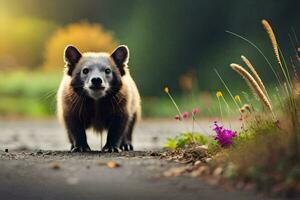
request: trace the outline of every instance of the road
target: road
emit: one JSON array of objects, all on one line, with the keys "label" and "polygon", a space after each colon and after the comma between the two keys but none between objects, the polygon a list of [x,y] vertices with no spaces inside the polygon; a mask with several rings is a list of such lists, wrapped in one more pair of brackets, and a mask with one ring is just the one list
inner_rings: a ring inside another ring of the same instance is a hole
[{"label": "road", "polygon": [[[54,121],[24,121],[0,122],[1,132],[0,144],[1,148],[0,155],[0,199],[6,200],[27,199],[50,199],[63,200],[104,199],[110,200],[139,199],[165,199],[176,200],[182,199],[186,200],[193,199],[268,199],[252,192],[237,191],[235,190],[227,191],[221,187],[209,185],[200,178],[193,178],[187,175],[176,177],[163,177],[164,172],[173,167],[178,167],[179,164],[159,159],[154,152],[161,148],[166,139],[187,128],[185,124],[161,120],[143,122],[137,128],[135,133],[134,142],[137,151],[129,153],[125,152],[121,153],[105,154],[95,151],[91,153],[70,153],[66,151],[69,147],[62,128]],[[95,150],[100,149],[100,137],[91,133],[89,139],[90,146]],[[120,167],[112,168],[107,166],[107,162],[118,163]],[[209,127],[210,123],[203,120],[203,127]],[[209,128],[204,131],[209,135]],[[2,151],[7,148],[8,152]]]}]

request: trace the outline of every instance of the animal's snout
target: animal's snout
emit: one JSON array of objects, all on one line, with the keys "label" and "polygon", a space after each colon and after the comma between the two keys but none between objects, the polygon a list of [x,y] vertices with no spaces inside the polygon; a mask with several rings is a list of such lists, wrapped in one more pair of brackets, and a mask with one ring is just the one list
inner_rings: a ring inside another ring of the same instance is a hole
[{"label": "animal's snout", "polygon": [[101,78],[100,77],[96,77],[91,79],[92,86],[89,88],[94,89],[104,89],[103,85],[102,87],[102,82],[103,82]]},{"label": "animal's snout", "polygon": [[94,86],[100,86],[102,83],[102,79],[98,77],[96,78],[92,78],[91,81]]}]

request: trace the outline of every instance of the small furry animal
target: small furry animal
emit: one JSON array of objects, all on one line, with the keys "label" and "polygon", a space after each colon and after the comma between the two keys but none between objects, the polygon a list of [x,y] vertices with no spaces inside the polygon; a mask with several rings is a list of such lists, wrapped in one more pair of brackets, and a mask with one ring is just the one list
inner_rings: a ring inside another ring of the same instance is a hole
[{"label": "small furry animal", "polygon": [[64,124],[71,144],[71,152],[80,152],[91,151],[86,139],[86,129],[93,128],[96,132],[108,131],[106,144],[101,150],[105,152],[118,152],[122,150],[128,151],[133,150],[132,141],[132,133],[135,125],[141,115],[140,96],[135,83],[131,77],[127,64],[129,59],[129,50],[127,46],[121,45],[114,50],[112,54],[106,53],[99,53],[89,52],[81,54],[79,50],[73,46],[67,46],[64,51],[65,71],[63,78],[58,91],[57,100],[57,110],[60,121]]}]

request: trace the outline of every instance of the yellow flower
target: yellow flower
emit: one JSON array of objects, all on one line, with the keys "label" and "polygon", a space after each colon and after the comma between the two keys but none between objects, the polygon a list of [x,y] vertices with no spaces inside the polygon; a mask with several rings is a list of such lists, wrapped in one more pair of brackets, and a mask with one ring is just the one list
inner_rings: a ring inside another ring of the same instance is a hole
[{"label": "yellow flower", "polygon": [[169,88],[167,87],[165,87],[164,90],[165,93],[169,93]]},{"label": "yellow flower", "polygon": [[234,97],[236,101],[241,102],[240,96],[238,95],[237,95]]},{"label": "yellow flower", "polygon": [[218,98],[223,96],[222,92],[221,91],[217,91],[216,95]]}]

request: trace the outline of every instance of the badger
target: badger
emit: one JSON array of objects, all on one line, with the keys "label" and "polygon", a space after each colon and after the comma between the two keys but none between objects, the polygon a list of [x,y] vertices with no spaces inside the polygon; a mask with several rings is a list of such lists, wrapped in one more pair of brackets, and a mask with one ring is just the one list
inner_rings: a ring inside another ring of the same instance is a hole
[{"label": "badger", "polygon": [[106,142],[102,150],[104,152],[116,152],[133,150],[132,139],[132,133],[136,123],[140,118],[141,115],[140,96],[136,85],[130,74],[128,67],[129,55],[129,50],[127,46],[123,45],[117,47],[112,53],[96,52],[90,52],[82,53],[74,46],[70,45],[65,48],[64,53],[65,68],[64,75],[57,93],[57,112],[59,120],[65,127],[71,146],[71,152],[86,152],[91,150],[87,142],[86,130],[91,128],[98,132],[107,131],[107,137]]}]

